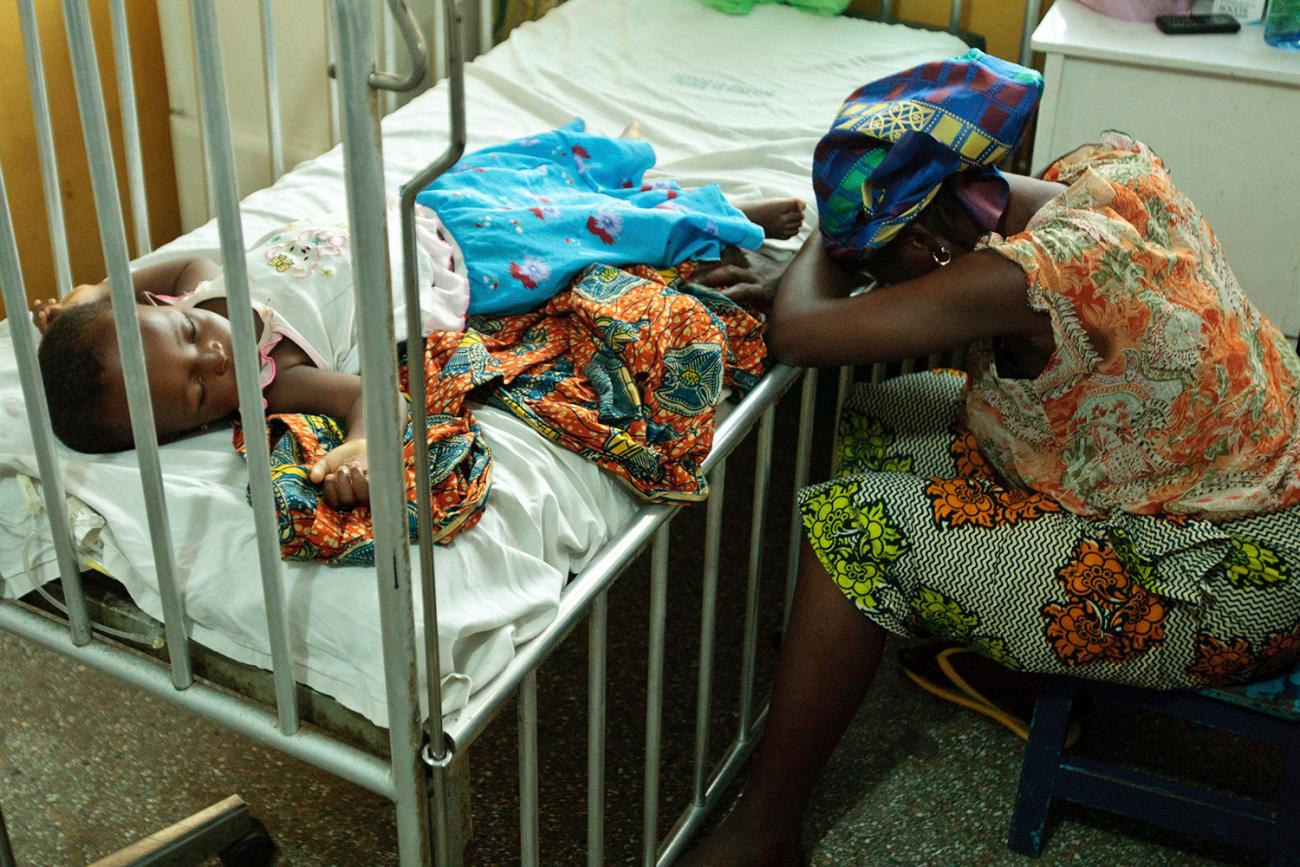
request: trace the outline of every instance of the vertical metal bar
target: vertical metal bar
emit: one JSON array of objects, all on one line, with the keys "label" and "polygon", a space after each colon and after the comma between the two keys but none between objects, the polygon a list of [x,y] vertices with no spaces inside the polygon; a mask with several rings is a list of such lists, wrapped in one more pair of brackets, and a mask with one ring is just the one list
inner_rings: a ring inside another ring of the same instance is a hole
[{"label": "vertical metal bar", "polygon": [[[330,126],[330,139],[331,145],[337,144],[341,139],[341,113],[339,89],[337,76],[327,76],[328,107]],[[325,0],[324,11],[325,26],[326,62],[327,68],[337,69],[337,39],[333,17],[329,12],[329,0]]]},{"label": "vertical metal bar", "polygon": [[[395,40],[396,27],[390,17],[386,3],[380,2],[378,15],[381,26],[379,36],[380,46],[378,54],[382,58],[383,70],[395,70],[396,45]],[[381,97],[383,104],[383,114],[390,114],[397,106],[397,93],[385,90]]]},{"label": "vertical metal bar", "polygon": [[588,623],[589,636],[588,661],[588,754],[587,817],[587,862],[590,867],[600,867],[604,862],[605,770],[606,701],[606,646],[608,611],[608,592],[601,592],[593,601]]},{"label": "vertical metal bar", "polygon": [[698,670],[693,802],[698,806],[703,806],[709,769],[709,727],[712,698],[712,685],[716,615],[716,598],[718,578],[725,485],[726,461],[722,460],[713,468],[709,481],[710,493],[707,507],[701,607],[699,663]]},{"label": "vertical metal bar", "polygon": [[1026,0],[1025,12],[1021,38],[1019,60],[1021,66],[1030,66],[1032,62],[1032,35],[1038,24],[1040,15],[1041,0]]},{"label": "vertical metal bar", "polygon": [[[431,72],[432,84],[448,74],[448,52],[447,11],[446,7],[449,0],[433,0],[432,19],[432,30],[430,42],[431,54]],[[454,0],[450,1],[455,5],[460,5]]]},{"label": "vertical metal bar", "polygon": [[201,90],[198,83],[199,79],[198,64],[198,47],[197,42],[193,37],[192,12],[190,18],[191,49],[190,54],[194,84],[194,91],[197,97],[196,101],[197,119],[199,126],[196,136],[198,147],[198,162],[202,176],[202,184],[205,219],[211,219],[213,215],[213,194],[210,174],[208,170],[206,150],[203,140],[201,124],[206,109],[203,102]]},{"label": "vertical metal bar", "polygon": [[520,837],[521,853],[520,862],[523,867],[537,867],[540,863],[539,841],[537,695],[536,668],[524,676],[519,688],[518,703],[519,771],[520,801]]},{"label": "vertical metal bar", "polygon": [[[419,707],[415,632],[406,512],[405,476],[401,453],[402,442],[390,287],[383,165],[376,94],[369,87],[368,78],[373,65],[373,20],[365,4],[335,0],[333,7],[338,40],[338,79],[344,118],[343,148],[349,215],[354,247],[354,286],[367,434],[373,532],[385,670],[385,681],[397,814],[399,856],[403,864],[426,863],[431,851],[427,781],[420,753],[423,736]],[[429,672],[429,680],[437,680],[437,669]],[[437,706],[429,708],[432,716],[440,712]]]},{"label": "vertical metal bar", "polygon": [[184,610],[175,574],[173,550],[159,461],[159,451],[125,237],[123,221],[88,9],[84,0],[63,0],[62,4],[86,149],[90,164],[93,195],[106,264],[111,283],[113,313],[121,363],[124,373],[134,442],[141,473],[151,540],[164,616],[173,684],[182,690],[194,682],[184,625]]},{"label": "vertical metal bar", "polygon": [[774,435],[775,405],[764,412],[758,435],[751,524],[751,538],[743,644],[738,740],[742,745],[752,736],[753,706],[756,672],[756,651],[758,626],[759,586],[762,569],[763,544],[766,538],[765,528],[766,508],[769,489],[772,446]]},{"label": "vertical metal bar", "polygon": [[493,0],[479,0],[479,54],[484,54],[493,47]]},{"label": "vertical metal bar", "polygon": [[669,536],[669,524],[665,523],[656,530],[652,547],[648,663],[645,739],[643,840],[643,864],[647,867],[655,866],[658,840],[658,807],[659,798],[664,647],[666,621]]},{"label": "vertical metal bar", "polygon": [[47,513],[55,546],[64,596],[68,609],[72,641],[77,645],[87,644],[91,639],[91,628],[87,612],[66,504],[64,485],[54,447],[48,406],[39,371],[36,346],[26,316],[27,298],[13,223],[2,171],[0,171],[0,288],[9,317],[20,381],[37,459]]},{"label": "vertical metal bar", "polygon": [[124,147],[136,245],[136,256],[142,256],[152,250],[149,227],[147,198],[144,183],[144,172],[138,115],[134,83],[125,0],[113,0],[111,7],[112,28]]},{"label": "vertical metal bar", "polygon": [[[846,365],[841,367],[837,385],[836,407],[834,415],[834,431],[832,441],[832,462],[831,473],[832,477],[838,474],[838,444],[840,420],[844,406],[849,396],[854,380],[854,367]],[[874,363],[871,370],[871,383],[878,383],[884,379],[885,367],[882,363]]]},{"label": "vertical metal bar", "polygon": [[885,21],[892,21],[893,17],[892,12],[892,4],[891,0],[881,0],[881,18]]},{"label": "vertical metal bar", "polygon": [[960,19],[962,8],[962,0],[951,0],[950,7],[949,32],[956,34],[960,27]]},{"label": "vertical metal bar", "polygon": [[[809,368],[804,372],[800,409],[800,425],[796,445],[796,460],[793,484],[795,494],[809,482],[818,374],[817,368]],[[783,630],[788,619],[799,568],[799,557],[803,527],[801,514],[795,504],[792,511],[787,560],[787,571],[783,607],[782,626]]]},{"label": "vertical metal bar", "polygon": [[281,107],[272,0],[262,0],[260,8],[260,27],[261,31],[269,153],[269,166],[273,182],[284,174],[284,158]]},{"label": "vertical metal bar", "polygon": [[900,364],[900,375],[906,375],[915,371],[916,365],[916,358],[908,358],[902,360]]},{"label": "vertical metal bar", "polygon": [[3,812],[0,810],[0,867],[16,867],[16,863],[11,844],[4,821]]},{"label": "vertical metal bar", "polygon": [[19,4],[20,23],[28,69],[29,87],[35,123],[35,131],[41,168],[43,189],[51,247],[54,257],[57,285],[54,292],[42,291],[41,295],[63,297],[71,291],[73,283],[61,191],[45,78],[38,25],[33,0],[22,0]]},{"label": "vertical metal bar", "polygon": [[203,95],[202,131],[213,185],[227,292],[241,422],[246,433],[245,445],[280,728],[287,735],[300,727],[293,660],[289,645],[290,628],[282,581],[277,518],[271,474],[261,395],[257,343],[252,317],[238,313],[252,308],[244,250],[234,152],[214,0],[191,0],[192,24],[198,52],[199,87]]},{"label": "vertical metal bar", "polygon": [[[458,2],[444,6],[446,19],[443,23],[450,66],[449,94],[450,140],[443,153],[400,188],[400,214],[402,238],[404,295],[406,304],[406,331],[409,384],[411,395],[423,396],[427,392],[426,371],[423,362],[423,341],[414,221],[415,198],[421,190],[456,162],[464,150],[466,140],[463,72],[463,54],[460,47],[463,22]],[[441,760],[446,753],[442,714],[435,566],[433,542],[431,485],[429,478],[429,457],[426,449],[413,449],[417,500],[417,522],[423,614],[427,701],[430,711],[428,722],[430,752],[435,760]],[[411,401],[411,422],[414,442],[426,442],[428,425],[424,399]],[[435,813],[435,830],[441,840],[445,838],[445,810]]]}]

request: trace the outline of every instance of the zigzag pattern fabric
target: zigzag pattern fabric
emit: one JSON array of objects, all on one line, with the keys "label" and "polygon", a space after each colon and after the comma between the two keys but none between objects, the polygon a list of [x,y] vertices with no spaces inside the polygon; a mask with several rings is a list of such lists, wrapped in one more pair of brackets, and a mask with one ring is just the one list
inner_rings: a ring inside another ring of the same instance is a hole
[{"label": "zigzag pattern fabric", "polygon": [[1047,496],[1005,483],[982,456],[972,435],[962,426],[965,375],[953,371],[919,373],[859,389],[846,404],[838,433],[836,478],[800,491],[799,504],[808,541],[839,588],[870,619],[898,635],[956,640],[1013,669],[1075,676],[1159,688],[1199,687],[1253,681],[1290,667],[1300,655],[1300,507],[1222,523],[1171,516],[1079,516],[1064,510]]},{"label": "zigzag pattern fabric", "polygon": [[1036,109],[1042,90],[1042,76],[1038,72],[972,49],[957,58],[924,64],[862,86],[846,99],[828,133],[820,141],[814,153],[813,181],[822,232],[832,256],[859,259],[886,244],[933,199],[946,177],[962,171],[1001,178],[994,164],[1015,149]]}]

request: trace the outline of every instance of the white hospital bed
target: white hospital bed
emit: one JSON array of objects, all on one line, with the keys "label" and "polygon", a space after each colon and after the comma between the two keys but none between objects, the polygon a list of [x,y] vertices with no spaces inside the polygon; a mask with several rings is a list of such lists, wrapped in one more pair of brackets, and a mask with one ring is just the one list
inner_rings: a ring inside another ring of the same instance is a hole
[{"label": "white hospital bed", "polygon": [[[817,17],[782,6],[760,6],[748,17],[727,17],[694,0],[570,0],[464,68],[469,150],[560,125],[577,116],[610,135],[637,120],[659,156],[654,172],[692,186],[717,181],[732,200],[794,194],[812,203],[809,174],[812,149],[844,96],[859,84],[925,60],[949,56],[965,48],[955,36],[862,20]],[[482,522],[434,555],[443,726],[452,748],[419,751],[417,792],[433,787],[435,828],[444,808],[436,799],[444,770],[520,683],[526,690],[545,650],[591,607],[603,617],[602,592],[645,543],[674,511],[644,506],[593,465],[545,441],[507,412],[485,408],[476,411],[495,456],[494,484]],[[185,632],[194,644],[241,663],[270,670],[273,657],[246,463],[232,451],[228,429],[169,444],[159,454]],[[378,727],[390,728],[391,672],[386,677],[384,612],[373,569],[290,562],[281,569],[293,680],[331,697]],[[87,457],[58,448],[79,563],[114,576],[141,610],[161,621],[169,604],[159,583],[137,453]],[[23,311],[12,310],[0,329],[0,587],[10,600],[60,576],[59,561],[43,503],[11,329],[30,327]],[[284,706],[249,723],[204,704],[201,686],[170,693],[179,702],[391,797],[399,804],[399,845],[404,864],[430,857],[429,819],[405,786],[395,731],[391,759],[330,758],[333,741],[315,733],[285,733]],[[341,211],[346,205],[344,152],[338,146],[246,198],[239,207],[246,241],[297,217]],[[391,193],[442,150],[450,135],[445,82],[383,120],[383,182]],[[718,450],[732,447],[797,376],[780,368],[729,420]],[[74,647],[63,640],[59,648],[163,695],[170,691],[164,669],[150,687],[148,674],[105,660],[106,642]],[[145,260],[195,253],[221,258],[215,220],[151,253]],[[49,621],[21,606],[0,603],[0,626],[51,644]],[[681,840],[660,842],[650,833],[647,860],[675,855]],[[411,595],[415,648],[424,647],[421,594]],[[775,263],[787,257],[810,227],[796,240],[766,246],[761,255]],[[524,861],[535,859],[535,835],[523,828]],[[422,718],[427,714],[427,689],[413,687]],[[647,744],[659,740],[652,712],[647,719]],[[411,574],[419,576],[418,549],[413,547]],[[413,660],[423,679],[425,652]],[[770,451],[770,412],[764,424]]]}]

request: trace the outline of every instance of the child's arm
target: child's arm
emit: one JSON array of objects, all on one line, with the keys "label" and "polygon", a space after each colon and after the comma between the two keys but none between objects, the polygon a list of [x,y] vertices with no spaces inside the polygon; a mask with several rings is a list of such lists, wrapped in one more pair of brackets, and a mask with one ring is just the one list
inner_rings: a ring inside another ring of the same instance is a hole
[{"label": "child's arm", "polygon": [[[309,363],[286,364],[290,359],[277,358],[277,376],[265,393],[268,413],[297,412],[327,415],[345,421],[346,441],[311,466],[309,477],[314,484],[322,484],[325,502],[335,508],[350,508],[369,504],[364,412],[360,376],[318,369]],[[290,345],[289,350],[302,351]]]},{"label": "child's arm", "polygon": [[[220,273],[219,267],[206,257],[190,257],[170,260],[131,272],[137,304],[153,304],[153,295],[182,295],[194,290],[202,282],[213,279]],[[33,321],[42,333],[65,309],[77,305],[93,303],[110,297],[110,279],[106,278],[98,283],[77,285],[63,300],[49,299],[38,300],[33,306]]]}]

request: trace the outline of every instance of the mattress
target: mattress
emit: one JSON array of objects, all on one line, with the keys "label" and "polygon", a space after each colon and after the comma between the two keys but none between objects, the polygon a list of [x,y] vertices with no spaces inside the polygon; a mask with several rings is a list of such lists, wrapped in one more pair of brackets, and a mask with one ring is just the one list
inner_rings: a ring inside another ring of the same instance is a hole
[{"label": "mattress", "polygon": [[[465,68],[470,149],[558,126],[578,116],[594,131],[614,134],[636,120],[659,156],[651,177],[672,177],[688,187],[716,181],[733,200],[794,194],[811,202],[810,154],[843,98],[859,84],[917,63],[958,53],[965,47],[951,35],[845,18],[824,18],[779,5],[762,5],[746,16],[727,16],[693,0],[570,0],[537,22],[522,25],[503,43]],[[639,504],[618,482],[583,460],[550,444],[510,414],[484,407],[477,412],[496,459],[494,485],[481,524],[435,552],[445,714],[453,714],[554,617],[565,582],[627,524]],[[160,451],[179,580],[192,640],[241,662],[268,668],[270,661],[245,466],[225,429],[167,445]],[[383,726],[386,722],[378,600],[371,569],[291,562],[282,564],[297,679]],[[119,579],[140,609],[162,617],[135,454],[91,457],[59,448],[81,558]],[[21,316],[0,325],[0,578],[5,596],[19,596],[58,573],[45,519],[9,329]],[[243,201],[243,231],[249,241],[286,221],[344,210],[341,148],[336,147]],[[446,87],[439,84],[384,121],[385,177],[392,191],[446,146]],[[220,257],[216,225],[210,223],[156,250],[142,263],[188,253]],[[760,255],[770,263],[783,261],[799,241],[766,244]]]}]

